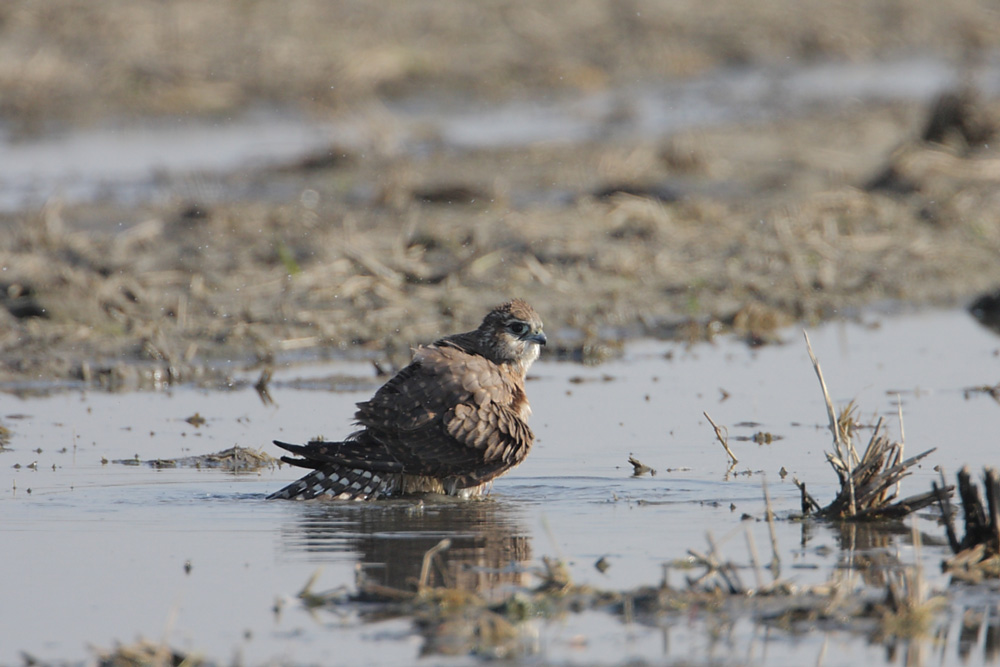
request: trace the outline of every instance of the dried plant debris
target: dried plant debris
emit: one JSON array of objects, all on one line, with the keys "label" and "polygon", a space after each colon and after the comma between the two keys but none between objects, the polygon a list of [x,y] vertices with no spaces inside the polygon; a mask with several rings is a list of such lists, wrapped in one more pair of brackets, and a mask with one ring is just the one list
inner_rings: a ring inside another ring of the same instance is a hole
[{"label": "dried plant debris", "polygon": [[630,454],[628,460],[629,464],[631,464],[633,468],[633,476],[638,477],[647,474],[654,476],[656,475],[656,470],[643,463]]},{"label": "dried plant debris", "polygon": [[186,422],[197,428],[205,424],[207,420],[197,412],[192,415],[188,417],[184,420]]},{"label": "dried plant debris", "polygon": [[729,457],[731,462],[731,466],[735,466],[739,461],[728,445],[728,429],[720,428],[712,419],[707,412],[703,412],[703,414],[712,426],[717,438]]},{"label": "dried plant debris", "polygon": [[834,441],[834,451],[826,453],[827,459],[838,476],[841,488],[833,502],[824,508],[808,494],[805,484],[795,479],[801,493],[803,514],[815,513],[824,518],[858,521],[897,519],[935,503],[939,495],[952,493],[955,487],[947,487],[897,500],[902,478],[909,475],[910,469],[935,450],[931,449],[904,460],[904,441],[891,441],[883,432],[883,418],[878,419],[863,455],[859,457],[854,443],[857,429],[856,406],[853,401],[843,408],[838,415],[834,409],[818,360],[813,351],[807,334],[805,336],[807,349],[822,390],[828,413],[829,425]]},{"label": "dried plant debris", "polygon": [[964,398],[967,399],[976,394],[984,394],[989,396],[999,403],[1000,401],[1000,382],[995,385],[985,385],[966,387],[963,391]]},{"label": "dried plant debris", "polygon": [[119,459],[112,462],[118,464],[136,466],[143,465],[156,468],[206,468],[219,469],[232,472],[250,472],[275,466],[278,460],[263,451],[239,446],[235,446],[216,453],[176,458],[143,460],[137,456],[132,459]]},{"label": "dried plant debris", "polygon": [[[804,515],[813,512],[824,518],[863,521],[901,518],[935,503],[939,492],[931,491],[897,500],[902,478],[910,474],[909,469],[935,450],[930,450],[903,460],[903,443],[892,441],[882,433],[883,422],[880,418],[874,429],[863,456],[859,458],[853,447],[840,453],[826,453],[827,459],[838,476],[841,488],[836,497],[828,506],[822,507],[807,493],[804,483],[794,480],[802,495],[802,508]],[[840,421],[851,422],[854,407],[852,403],[841,412]],[[855,429],[852,425],[845,433],[850,440]],[[947,487],[942,491],[950,494],[955,487]]]},{"label": "dried plant debris", "polygon": [[1000,476],[995,468],[984,469],[983,482],[986,499],[985,504],[972,480],[968,467],[963,467],[957,475],[959,492],[965,523],[965,536],[959,541],[954,523],[954,513],[947,493],[942,488],[935,484],[934,489],[945,519],[948,540],[954,554],[942,563],[943,569],[958,578],[975,582],[987,578],[1000,578],[1000,498]]},{"label": "dried plant debris", "polygon": [[[196,667],[213,664],[204,660],[193,654],[186,654],[170,647],[163,643],[157,643],[143,638],[131,644],[119,644],[112,650],[95,648],[96,664],[100,667],[144,667],[148,666],[167,667]],[[40,664],[32,660],[26,664]]]}]

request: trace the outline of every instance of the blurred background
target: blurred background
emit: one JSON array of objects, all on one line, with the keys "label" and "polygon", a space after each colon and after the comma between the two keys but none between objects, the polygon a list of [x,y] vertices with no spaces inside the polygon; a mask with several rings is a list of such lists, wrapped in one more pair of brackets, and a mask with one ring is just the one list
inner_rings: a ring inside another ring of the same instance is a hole
[{"label": "blurred background", "polygon": [[962,305],[1000,284],[996,135],[1000,89],[1000,10],[991,2],[853,1],[567,2],[399,3],[337,2],[7,1],[0,8],[0,299],[2,377],[93,377],[126,374],[119,362],[165,364],[179,378],[196,376],[213,360],[233,358],[267,363],[347,350],[404,357],[410,345],[477,322],[486,304],[522,294],[544,313],[562,355],[598,359],[629,336],[702,339],[728,329],[762,344],[784,323],[823,319],[877,303]]}]

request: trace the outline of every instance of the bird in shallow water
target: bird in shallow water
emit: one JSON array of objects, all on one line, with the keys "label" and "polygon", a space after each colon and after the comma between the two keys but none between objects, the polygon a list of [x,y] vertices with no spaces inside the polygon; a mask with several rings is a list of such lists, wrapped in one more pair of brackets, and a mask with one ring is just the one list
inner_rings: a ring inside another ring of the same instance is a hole
[{"label": "bird in shallow water", "polygon": [[525,460],[535,437],[527,423],[531,411],[524,389],[525,375],[546,341],[539,316],[527,302],[516,298],[493,309],[475,331],[451,335],[415,350],[413,360],[381,387],[369,401],[359,403],[355,418],[360,429],[341,442],[312,441],[302,446],[274,440],[274,444],[300,457],[282,456],[282,461],[314,471],[268,497],[272,499],[313,499],[372,500],[413,493],[437,493],[470,497],[481,495],[487,485]]}]

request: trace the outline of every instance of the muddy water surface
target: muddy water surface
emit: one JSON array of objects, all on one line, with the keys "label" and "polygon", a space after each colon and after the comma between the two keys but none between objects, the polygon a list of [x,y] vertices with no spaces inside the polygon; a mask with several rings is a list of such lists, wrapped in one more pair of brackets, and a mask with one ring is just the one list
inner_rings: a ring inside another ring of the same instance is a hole
[{"label": "muddy water surface", "polygon": [[[318,570],[317,589],[353,588],[356,567],[387,586],[408,587],[419,576],[422,555],[446,536],[452,540],[445,571],[433,582],[477,588],[486,595],[535,581],[528,572],[546,556],[563,558],[576,581],[618,590],[661,581],[664,563],[685,558],[689,549],[705,550],[709,532],[726,558],[749,565],[748,533],[764,561],[771,558],[761,485],[766,480],[776,512],[784,518],[800,509],[793,476],[805,481],[820,503],[833,499],[837,481],[822,456],[830,442],[821,395],[799,331],[785,331],[786,344],[753,350],[734,340],[693,346],[636,341],[622,359],[595,367],[539,361],[529,385],[538,444],[525,464],[498,482],[485,502],[401,501],[364,505],[264,502],[264,496],[298,475],[287,467],[242,474],[206,469],[159,469],[113,462],[208,454],[236,445],[265,448],[272,437],[293,440],[347,434],[354,402],[365,399],[376,384],[368,365],[344,363],[276,371],[272,405],[263,405],[254,391],[109,394],[68,392],[39,398],[0,395],[0,419],[13,432],[8,451],[0,452],[0,532],[4,567],[0,582],[0,664],[18,663],[22,651],[46,660],[81,661],[92,655],[88,646],[107,647],[145,637],[219,661],[407,665],[429,647],[408,619],[368,622],[355,609],[306,611],[294,596]],[[987,395],[963,391],[973,385],[996,384],[1000,370],[1000,340],[961,311],[865,315],[860,322],[829,324],[810,332],[836,404],[857,398],[863,422],[883,414],[898,438],[897,402],[902,404],[907,454],[938,448],[903,485],[904,494],[926,491],[941,465],[951,478],[960,465],[996,465],[1000,406]],[[767,627],[745,615],[725,620],[694,612],[683,620],[627,622],[596,611],[532,622],[527,651],[536,662],[621,663],[629,659],[775,665],[925,662],[948,665],[997,661],[997,598],[988,587],[953,587],[931,638],[888,647],[848,630],[789,632]],[[782,576],[801,585],[846,578],[861,590],[863,582],[849,564],[868,549],[921,564],[932,587],[944,590],[949,582],[939,572],[944,534],[929,512],[914,520],[925,539],[919,552],[912,547],[910,523],[874,533],[782,520],[776,525]],[[357,375],[356,391],[296,389],[290,379]],[[739,463],[732,470],[702,411],[728,429]],[[658,471],[654,476],[632,477],[630,453]],[[668,580],[682,586],[686,573],[671,567]],[[754,433],[772,434],[770,445],[752,442]],[[476,659],[460,655],[445,661],[460,665]],[[603,574],[593,566],[602,556],[610,566]],[[197,426],[184,420],[197,413],[207,421]],[[986,623],[961,629],[970,616]]]}]

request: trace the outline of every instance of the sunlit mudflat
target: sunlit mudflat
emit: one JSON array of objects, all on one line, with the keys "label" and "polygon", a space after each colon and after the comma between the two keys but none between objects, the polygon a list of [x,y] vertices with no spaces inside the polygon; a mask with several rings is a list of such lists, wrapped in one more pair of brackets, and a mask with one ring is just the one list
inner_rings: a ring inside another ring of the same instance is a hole
[{"label": "sunlit mudflat", "polygon": [[[419,578],[423,554],[445,537],[452,540],[445,583],[491,592],[531,584],[543,556],[565,560],[575,581],[614,591],[667,582],[680,587],[694,573],[663,565],[706,550],[710,534],[722,556],[742,565],[746,582],[772,574],[750,567],[748,534],[765,564],[772,557],[761,486],[766,482],[775,512],[781,577],[806,586],[836,578],[863,592],[866,582],[853,563],[874,552],[921,565],[930,587],[948,592],[949,604],[936,618],[933,634],[910,642],[873,642],[865,632],[818,626],[805,633],[780,629],[748,614],[691,613],[681,618],[631,620],[597,610],[531,621],[524,656],[540,663],[621,664],[633,659],[700,664],[996,664],[998,599],[994,587],[951,585],[938,567],[948,551],[935,511],[877,531],[785,520],[801,508],[794,476],[821,502],[830,502],[838,484],[822,453],[831,447],[822,397],[799,330],[788,330],[782,345],[753,349],[731,339],[693,346],[641,341],[627,346],[624,358],[594,367],[539,361],[528,386],[538,444],[524,465],[496,483],[487,501],[409,500],[362,505],[264,501],[264,496],[299,474],[288,466],[239,475],[218,470],[125,465],[115,460],[173,458],[215,452],[237,445],[275,452],[268,441],[348,434],[354,405],[372,390],[336,392],[290,388],[290,379],[338,374],[372,377],[369,365],[348,363],[275,370],[272,405],[264,405],[254,391],[109,394],[63,393],[41,398],[0,398],[0,420],[13,432],[8,451],[0,452],[0,540],[3,546],[0,664],[19,663],[23,652],[48,661],[83,661],[92,649],[145,637],[220,662],[409,664],[424,653],[428,641],[407,618],[374,621],[352,607],[307,611],[295,596],[316,571],[316,590],[353,589],[357,570],[387,586],[406,588]],[[996,465],[1000,404],[968,387],[996,384],[1000,370],[1000,340],[959,310],[898,315],[867,314],[857,322],[828,324],[809,332],[837,406],[856,399],[863,423],[885,415],[893,437],[899,438],[898,405],[902,407],[907,455],[938,447],[903,485],[903,494],[927,491],[942,467],[951,482],[959,466]],[[703,412],[727,428],[738,463],[732,469]],[[476,656],[434,654],[426,664],[475,662]],[[629,454],[655,469],[657,474],[633,477]],[[912,546],[912,521],[924,538],[919,551]],[[772,444],[755,444],[755,433],[771,434]],[[201,426],[185,421],[196,413],[207,420]],[[610,567],[602,573],[594,565],[602,557]]]}]

